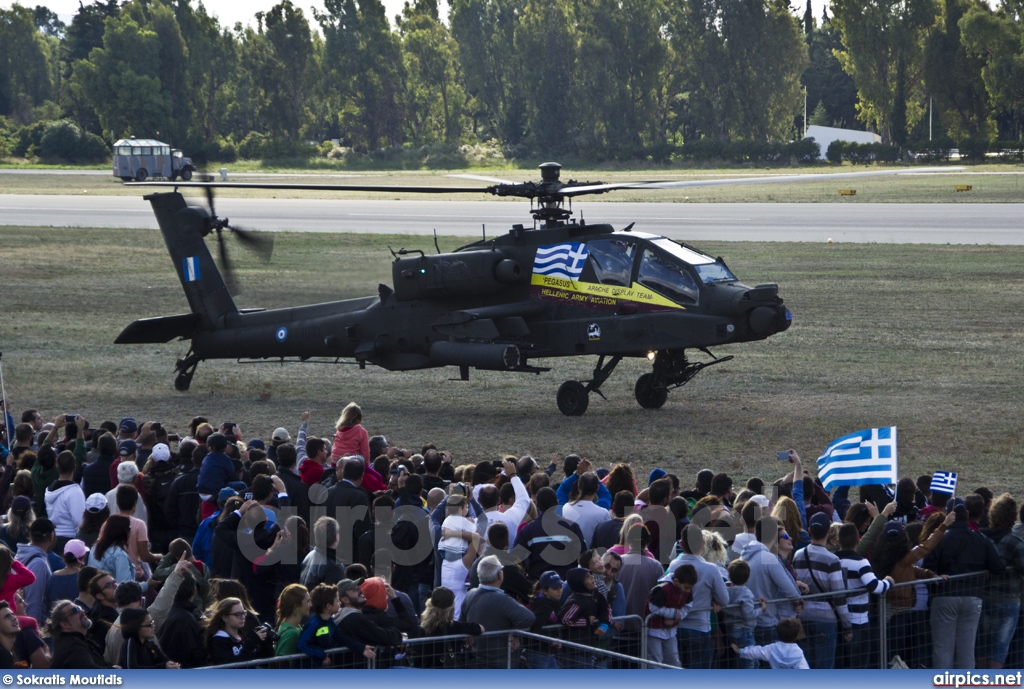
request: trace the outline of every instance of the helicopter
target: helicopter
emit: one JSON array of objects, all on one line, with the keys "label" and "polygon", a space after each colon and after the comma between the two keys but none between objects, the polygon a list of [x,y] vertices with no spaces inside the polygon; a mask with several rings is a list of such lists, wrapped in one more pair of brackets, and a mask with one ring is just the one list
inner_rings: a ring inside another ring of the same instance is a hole
[{"label": "helicopter", "polygon": [[[561,165],[553,162],[540,165],[541,180],[519,183],[472,175],[462,176],[495,183],[485,187],[415,187],[198,182],[128,183],[132,186],[171,186],[173,191],[147,194],[188,302],[190,313],[137,320],[126,326],[114,341],[119,344],[165,343],[174,339],[189,340],[192,347],[175,365],[175,389],[187,392],[199,362],[210,359],[353,362],[398,371],[456,366],[461,380],[469,380],[470,369],[540,374],[551,370],[536,363],[554,357],[597,356],[591,379],[563,381],[556,394],[557,408],[566,416],[584,415],[592,392],[604,398],[601,387],[624,358],[647,358],[652,367],[634,383],[635,400],[645,409],[661,409],[671,391],[685,385],[704,369],[733,360],[733,356],[714,356],[712,347],[763,340],[789,330],[794,320],[775,283],[744,285],[721,257],[713,257],[692,246],[660,236],[573,219],[572,198],[622,189],[659,189],[776,180],[780,178],[675,182],[652,181],[615,183],[560,181]],[[376,295],[282,309],[238,308],[232,296],[236,291],[224,242],[225,229],[267,261],[273,248],[268,236],[235,227],[214,212],[214,187],[436,193],[478,192],[530,200],[533,226],[513,225],[507,233],[476,241],[449,253],[428,254],[421,250],[392,250],[392,284],[379,284]],[[188,204],[177,187],[204,188],[209,208]],[[789,180],[892,174],[884,171],[790,176]],[[204,239],[215,233],[223,275]],[[691,360],[694,350],[709,358]]]}]

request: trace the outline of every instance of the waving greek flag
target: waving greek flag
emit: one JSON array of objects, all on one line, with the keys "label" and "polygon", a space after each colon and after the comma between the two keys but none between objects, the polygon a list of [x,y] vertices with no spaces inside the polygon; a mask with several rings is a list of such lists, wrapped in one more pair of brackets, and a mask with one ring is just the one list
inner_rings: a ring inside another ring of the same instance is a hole
[{"label": "waving greek flag", "polygon": [[882,484],[897,483],[897,427],[885,427],[864,430],[844,436],[834,441],[817,460],[819,477],[826,491],[838,486]]},{"label": "waving greek flag", "polygon": [[575,280],[579,278],[588,256],[587,248],[583,243],[571,242],[561,243],[561,244],[538,247],[534,263],[533,273],[536,274]]}]

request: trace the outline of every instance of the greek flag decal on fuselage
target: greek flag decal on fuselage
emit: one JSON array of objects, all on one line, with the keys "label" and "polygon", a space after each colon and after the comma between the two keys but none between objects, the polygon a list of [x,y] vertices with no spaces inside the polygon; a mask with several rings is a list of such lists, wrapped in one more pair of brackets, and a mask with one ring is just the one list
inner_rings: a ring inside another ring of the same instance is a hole
[{"label": "greek flag decal on fuselage", "polygon": [[199,281],[200,277],[200,261],[199,257],[187,257],[183,259],[183,272],[185,282],[192,282]]},{"label": "greek flag decal on fuselage", "polygon": [[573,280],[578,280],[588,257],[587,247],[583,243],[573,242],[567,242],[559,244],[538,247],[535,258],[533,270],[534,274]]}]

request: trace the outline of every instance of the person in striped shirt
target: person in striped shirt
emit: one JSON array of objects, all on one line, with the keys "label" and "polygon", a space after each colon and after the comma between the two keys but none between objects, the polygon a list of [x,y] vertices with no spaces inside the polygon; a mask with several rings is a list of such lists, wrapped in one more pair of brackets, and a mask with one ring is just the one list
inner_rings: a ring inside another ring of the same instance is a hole
[{"label": "person in striped shirt", "polygon": [[[852,637],[849,613],[844,595],[835,597],[807,600],[800,618],[805,630],[804,651],[811,669],[833,669],[834,665],[838,628],[842,624],[844,641],[851,641]],[[794,553],[793,564],[799,580],[807,584],[810,594],[846,591],[844,571],[837,556],[828,551],[826,544],[831,520],[823,512],[812,516],[807,527],[813,543]]]},{"label": "person in striped shirt", "polygon": [[859,531],[854,524],[846,523],[839,528],[839,549],[836,553],[845,574],[848,590],[858,592],[846,598],[851,626],[852,639],[847,646],[845,667],[855,669],[869,668],[871,651],[869,617],[870,595],[884,595],[895,582],[890,575],[880,579],[876,576],[869,561],[855,551],[860,538]]}]

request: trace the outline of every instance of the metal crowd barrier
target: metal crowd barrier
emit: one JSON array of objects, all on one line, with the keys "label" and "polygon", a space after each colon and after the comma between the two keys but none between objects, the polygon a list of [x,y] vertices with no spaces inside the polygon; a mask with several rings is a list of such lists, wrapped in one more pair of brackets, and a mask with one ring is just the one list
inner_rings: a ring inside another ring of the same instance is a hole
[{"label": "metal crowd barrier", "polygon": [[[649,620],[638,615],[615,617],[613,621],[625,623],[626,633],[614,638],[628,639],[639,645],[639,655],[633,655],[564,640],[563,635],[569,628],[559,625],[544,626],[545,635],[518,630],[486,632],[480,636],[454,635],[408,639],[399,647],[378,647],[378,659],[366,659],[347,648],[336,648],[327,652],[332,667],[360,668],[413,667],[423,658],[431,659],[420,650],[429,644],[447,654],[447,643],[458,652],[482,638],[508,637],[505,667],[509,669],[519,667],[519,654],[514,648],[517,639],[531,639],[559,644],[563,648],[585,652],[600,660],[595,665],[614,661],[630,667],[679,669],[648,659],[647,633]],[[870,641],[868,645],[869,662],[860,661],[862,665],[888,669],[891,659],[888,652],[890,638],[887,595],[872,596],[869,615]],[[214,666],[218,669],[254,668],[320,668],[322,662],[304,654],[292,655]],[[803,595],[796,598],[780,598],[766,601],[773,604],[792,604],[817,600],[844,599],[862,593],[864,589],[850,589],[840,592],[829,592]],[[984,571],[895,584],[890,590],[903,589],[924,584],[930,588],[935,584],[984,576]],[[922,649],[915,649],[915,653],[926,656],[930,665],[931,659],[930,647]],[[467,652],[465,664],[458,666],[473,667]],[[639,631],[639,639],[635,639],[631,634]]]}]

